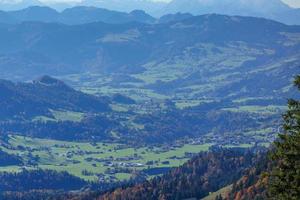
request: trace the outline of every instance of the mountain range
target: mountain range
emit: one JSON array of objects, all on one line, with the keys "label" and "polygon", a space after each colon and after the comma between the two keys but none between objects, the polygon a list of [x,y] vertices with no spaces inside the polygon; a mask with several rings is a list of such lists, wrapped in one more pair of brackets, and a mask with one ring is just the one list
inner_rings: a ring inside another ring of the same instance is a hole
[{"label": "mountain range", "polygon": [[108,23],[126,23],[134,21],[144,23],[153,23],[157,20],[141,10],[134,10],[129,13],[114,11],[93,7],[88,7],[80,6],[66,9],[62,12],[59,12],[52,8],[48,7],[37,6],[33,6],[21,10],[13,11],[0,11],[0,22],[3,23],[13,24],[18,23],[29,21],[34,21],[51,23],[60,23],[72,25],[73,24],[82,24],[95,22],[100,21]]},{"label": "mountain range", "polygon": [[172,0],[164,9],[164,13],[188,12],[195,15],[211,13],[223,14],[228,15],[253,16],[258,17],[262,17],[279,21],[288,24],[299,24],[300,10],[292,8],[287,5],[280,0],[221,0],[223,1],[215,0]]},{"label": "mountain range", "polygon": [[[39,80],[33,84],[19,84],[3,81],[4,98],[2,132],[7,133],[16,132],[28,136],[35,136],[45,138],[69,140],[87,140],[93,138],[110,140],[116,140],[120,142],[149,143],[160,141],[169,141],[186,136],[197,137],[214,131],[220,143],[225,142],[220,135],[226,133],[234,134],[251,130],[266,129],[278,119],[287,98],[295,96],[295,92],[291,85],[291,78],[298,74],[300,63],[300,27],[287,25],[266,19],[250,17],[235,17],[213,14],[198,16],[189,16],[185,19],[163,23],[149,24],[136,22],[117,24],[110,24],[99,22],[77,25],[37,22],[28,22],[0,25],[0,59],[1,79],[28,81],[44,74],[55,76],[79,90],[100,96],[92,96],[76,91],[55,79],[44,77],[42,81],[60,83],[50,87]],[[117,93],[128,96],[139,102],[146,103],[145,112],[141,112],[140,104],[131,106],[136,102],[115,96],[111,99],[119,103],[102,102],[101,96],[112,96]],[[113,109],[109,114],[91,105],[101,105],[106,109],[108,104]],[[15,112],[7,111],[9,103],[20,109]],[[248,136],[238,138],[251,142],[259,140]],[[184,106],[186,100],[193,100],[197,103]],[[165,111],[154,103],[165,104]],[[9,120],[15,120],[14,123],[8,123],[4,116],[9,116]],[[83,116],[90,114],[96,117],[87,119]],[[123,136],[118,139],[113,133],[117,133]],[[138,131],[132,123],[140,125]],[[31,116],[21,115],[31,112]],[[72,134],[63,135],[64,131]],[[68,117],[61,118],[62,113]],[[261,109],[264,114],[259,116]]]},{"label": "mountain range", "polygon": [[[162,94],[175,94],[179,92],[188,95],[194,95],[190,98],[202,96],[211,97],[229,95],[266,95],[289,91],[290,80],[286,77],[292,77],[296,72],[299,66],[300,40],[300,26],[289,26],[270,20],[248,17],[233,17],[221,15],[203,15],[182,20],[156,24],[144,24],[135,22],[123,24],[108,24],[100,22],[72,26],[54,23],[26,22],[18,24],[0,24],[0,66],[2,78],[11,79],[28,80],[46,74],[58,76],[87,73],[105,74],[111,78],[110,86],[121,83],[131,88],[140,88],[153,90]],[[200,84],[210,86],[205,88],[195,87]],[[119,74],[128,78],[121,80]],[[250,85],[241,90],[243,84]],[[272,80],[276,83],[271,85],[268,80]],[[265,88],[258,92],[256,88]],[[140,84],[132,85],[134,81]],[[269,85],[274,90],[268,90]]]},{"label": "mountain range", "polygon": [[[291,8],[278,0],[225,0],[221,2],[214,0],[174,0],[168,4],[134,0],[137,9],[129,11],[131,4],[125,6],[129,1],[112,0],[116,9],[121,6],[124,11],[114,11],[96,6],[109,7],[108,1],[89,1],[89,5],[80,5],[59,11],[35,1],[22,1],[18,6],[28,7],[20,10],[0,12],[0,189],[0,199],[77,199],[113,200],[120,199],[157,199],[162,200],[185,199],[267,199],[266,195],[273,194],[273,181],[281,182],[278,188],[279,194],[285,192],[288,196],[279,199],[296,199],[289,196],[299,196],[299,147],[299,111],[300,101],[290,99],[286,107],[287,98],[299,98],[292,85],[292,78],[296,77],[294,84],[300,90],[300,25],[286,25],[298,23],[299,10]],[[157,19],[146,13],[147,9],[166,14]],[[287,110],[283,117],[284,125],[280,130],[280,116]],[[275,139],[271,152],[265,148]],[[283,130],[287,134],[275,136]],[[285,173],[277,173],[280,168]],[[273,175],[282,177],[276,180]]]},{"label": "mountain range", "polygon": [[174,14],[178,12],[189,13],[196,15],[203,14],[209,14],[213,13],[230,15],[251,16],[268,18],[288,24],[299,24],[300,10],[295,8],[292,8],[280,0],[225,0],[221,1],[217,0],[174,0],[168,3],[166,2],[160,2],[145,0],[120,0],[106,1],[86,0],[79,3],[42,3],[37,0],[23,0],[14,3],[5,1],[0,3],[0,8],[3,10],[17,10],[26,8],[30,6],[49,6],[56,9],[61,10],[75,6],[90,6],[125,12],[130,12],[133,10],[143,10],[156,17],[168,14]]}]

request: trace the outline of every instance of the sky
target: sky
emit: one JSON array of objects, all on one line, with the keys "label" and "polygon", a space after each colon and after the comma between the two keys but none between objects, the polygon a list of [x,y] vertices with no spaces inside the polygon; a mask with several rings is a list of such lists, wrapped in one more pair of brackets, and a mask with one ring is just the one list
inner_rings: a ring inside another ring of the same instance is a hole
[{"label": "sky", "polygon": [[[300,0],[281,0],[292,7],[299,8],[300,8]],[[83,0],[39,0],[42,2],[48,3],[63,2],[80,2]],[[0,2],[5,2],[18,1],[22,1],[20,0],[0,0]],[[169,2],[172,0],[151,0],[154,1]],[[110,0],[106,0],[108,1]]]},{"label": "sky", "polygon": [[[281,0],[286,3],[292,7],[295,7],[300,8],[300,0]],[[52,2],[75,2],[75,1],[79,2],[82,0],[39,0],[42,2],[49,2],[47,3]],[[168,2],[172,0],[151,0],[153,1],[157,1]]]},{"label": "sky", "polygon": [[283,2],[284,2],[291,6],[291,7],[295,7],[300,8],[300,0],[283,0]]}]

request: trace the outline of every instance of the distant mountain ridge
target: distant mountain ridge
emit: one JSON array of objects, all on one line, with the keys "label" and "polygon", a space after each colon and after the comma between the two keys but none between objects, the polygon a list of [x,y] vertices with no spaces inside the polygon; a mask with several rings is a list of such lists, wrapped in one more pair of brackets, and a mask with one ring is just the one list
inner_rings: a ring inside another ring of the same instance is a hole
[{"label": "distant mountain ridge", "polygon": [[300,16],[300,9],[292,8],[280,0],[225,0],[221,1],[217,0],[174,0],[168,3],[166,2],[160,2],[145,0],[109,0],[103,1],[89,0],[85,0],[79,3],[72,2],[60,3],[42,3],[36,0],[24,0],[17,3],[10,3],[0,2],[0,10],[15,10],[24,9],[30,6],[48,6],[60,10],[66,10],[64,9],[78,6],[104,8],[110,10],[115,10],[119,12],[125,12],[129,13],[134,10],[143,10],[153,16],[158,17],[169,14],[174,14],[178,12],[185,13],[190,13],[194,15],[210,14],[212,13],[230,15],[261,17],[271,19],[292,25],[295,24],[300,24],[299,20]]},{"label": "distant mountain ridge", "polygon": [[92,7],[81,6],[70,8],[68,8],[61,12],[56,11],[56,10],[49,7],[41,6],[33,6],[21,10],[13,11],[6,11],[8,12],[1,11],[0,16],[0,22],[10,24],[15,23],[19,23],[27,21],[49,22],[56,23],[60,23],[72,25],[77,24],[82,24],[96,22],[102,22],[115,24],[122,23],[135,22],[133,21],[144,23],[153,23],[157,20],[148,14],[141,10],[135,10],[129,13],[114,11],[109,10],[100,8]]},{"label": "distant mountain ridge", "polygon": [[222,1],[216,0],[172,0],[164,9],[163,13],[189,12],[195,15],[211,13],[223,14],[228,15],[253,16],[258,17],[264,17],[270,19],[276,20],[288,24],[299,24],[300,10],[292,8],[287,5],[280,0],[226,0]]}]

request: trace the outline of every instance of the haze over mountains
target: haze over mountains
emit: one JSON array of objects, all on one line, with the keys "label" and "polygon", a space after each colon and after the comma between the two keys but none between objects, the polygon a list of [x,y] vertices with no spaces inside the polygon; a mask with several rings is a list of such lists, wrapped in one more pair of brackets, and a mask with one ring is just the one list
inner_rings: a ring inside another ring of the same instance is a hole
[{"label": "haze over mountains", "polygon": [[[142,86],[134,86],[154,89],[164,93],[178,90],[179,87],[185,87],[202,83],[210,84],[211,78],[227,74],[224,78],[228,80],[227,84],[233,84],[242,81],[240,76],[255,77],[263,70],[277,70],[282,71],[289,61],[292,74],[299,61],[299,50],[300,28],[296,26],[288,26],[272,21],[263,19],[242,17],[231,17],[220,15],[206,15],[163,24],[144,24],[138,23],[118,24],[93,23],[73,26],[35,22],[28,22],[20,24],[0,26],[0,41],[2,45],[0,49],[0,60],[1,78],[14,79],[20,77],[22,81],[46,74],[59,76],[77,73],[105,73],[111,76],[120,73],[130,77],[130,79],[144,83]],[[252,69],[253,73],[247,75],[243,73]],[[226,58],[232,61],[226,63]],[[152,77],[150,82],[148,77]]]},{"label": "haze over mountains", "polygon": [[196,15],[200,14],[213,13],[232,15],[250,16],[263,17],[276,20],[282,22],[289,24],[299,24],[300,13],[300,9],[293,9],[279,0],[225,0],[221,1],[217,0],[174,0],[169,4],[168,4],[164,10],[168,13],[181,12],[188,12]]},{"label": "haze over mountains", "polygon": [[141,1],[137,0],[124,0],[102,1],[94,1],[88,0],[77,3],[42,3],[36,0],[24,0],[13,3],[14,2],[8,1],[0,2],[0,8],[3,10],[14,10],[23,9],[33,5],[44,6],[49,6],[56,9],[61,10],[75,6],[92,6],[100,8],[103,8],[125,12],[130,12],[133,10],[143,10],[156,17],[172,13],[182,12],[185,13],[190,13],[196,15],[213,13],[230,15],[251,16],[268,18],[288,24],[299,24],[300,10],[295,8],[292,8],[280,0],[222,0],[224,1],[216,0],[174,0],[168,3],[166,2],[157,2],[145,0]]},{"label": "haze over mountains", "polygon": [[[198,16],[192,16],[191,15],[168,15],[161,19],[165,23],[143,23],[139,22],[121,23],[109,23],[97,22],[75,25],[68,25],[61,23],[27,22],[0,25],[0,75],[1,79],[28,81],[45,74],[61,79],[76,89],[86,93],[102,96],[112,96],[118,92],[133,99],[133,106],[118,102],[109,102],[112,112],[102,120],[111,125],[96,127],[89,121],[77,122],[80,117],[76,118],[76,123],[63,122],[57,124],[55,115],[67,115],[68,119],[91,112],[98,115],[99,110],[83,108],[80,102],[74,102],[70,105],[66,103],[71,96],[76,96],[89,104],[98,104],[105,108],[96,98],[84,95],[68,88],[69,95],[57,96],[55,92],[63,90],[60,95],[64,94],[66,87],[44,87],[44,84],[14,84],[3,80],[3,89],[9,93],[4,101],[22,107],[20,96],[30,104],[38,99],[41,107],[35,106],[33,111],[13,110],[3,110],[3,113],[11,113],[9,120],[19,116],[14,123],[2,122],[3,132],[21,132],[25,135],[70,140],[89,139],[97,136],[99,140],[104,138],[108,140],[112,139],[127,143],[128,141],[145,142],[169,141],[173,138],[202,135],[198,130],[207,133],[220,124],[219,129],[214,131],[219,134],[227,131],[231,134],[250,128],[267,128],[270,122],[276,119],[287,98],[295,94],[289,78],[296,75],[300,65],[300,27],[287,25],[266,19],[250,17],[234,17],[214,14]],[[241,106],[255,106],[259,109],[263,106],[273,106],[260,121],[266,123],[255,123],[257,113],[249,114],[234,112]],[[84,134],[75,132],[65,137],[62,132],[68,130],[78,130],[82,125]],[[228,125],[226,119],[231,119],[228,115],[236,116],[238,123]],[[53,89],[53,97],[43,96],[48,89]],[[191,100],[184,112],[176,109],[183,108],[186,100]],[[207,113],[196,120],[194,112]],[[54,106],[47,101],[51,99],[60,106]],[[34,116],[18,115],[24,113],[33,112]],[[50,127],[54,124],[59,127],[60,132]],[[160,107],[161,101],[168,106]],[[123,118],[120,112],[124,112],[127,116]],[[125,121],[119,125],[113,124],[120,121]],[[105,130],[104,134],[98,134],[100,130]],[[115,133],[120,133],[121,137],[115,137]],[[36,122],[42,128],[36,129]],[[147,115],[153,111],[156,115]],[[189,115],[195,118],[190,121]],[[170,112],[164,113],[163,108]],[[194,109],[188,109],[191,104]],[[138,125],[130,126],[133,122]],[[181,118],[183,112],[187,114]],[[85,134],[92,130],[92,134]],[[35,121],[42,118],[41,122]],[[178,121],[174,126],[174,120]]]},{"label": "haze over mountains", "polygon": [[128,13],[116,11],[93,7],[86,7],[82,6],[65,9],[63,12],[59,12],[52,8],[48,7],[37,6],[33,6],[21,10],[4,12],[4,11],[0,13],[0,22],[5,23],[11,24],[24,22],[29,21],[35,21],[51,23],[60,23],[72,25],[77,24],[82,24],[96,22],[100,22],[111,23],[115,24],[132,22],[134,21],[144,23],[153,23],[157,20],[141,10],[135,10]]}]

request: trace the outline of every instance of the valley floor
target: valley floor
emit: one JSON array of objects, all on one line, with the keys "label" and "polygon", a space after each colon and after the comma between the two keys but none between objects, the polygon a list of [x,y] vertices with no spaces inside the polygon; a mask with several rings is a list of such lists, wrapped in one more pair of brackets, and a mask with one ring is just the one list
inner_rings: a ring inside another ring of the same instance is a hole
[{"label": "valley floor", "polygon": [[[201,151],[207,151],[212,144],[194,144],[196,143],[185,144],[181,141],[169,145],[149,146],[142,148],[136,148],[114,143],[94,143],[72,142],[65,142],[61,141],[32,138],[20,136],[10,136],[8,143],[4,144],[3,150],[11,154],[19,155],[23,160],[26,166],[14,166],[0,167],[0,171],[13,172],[18,172],[24,168],[29,169],[50,169],[58,171],[65,171],[89,181],[112,182],[122,181],[130,179],[137,171],[142,172],[148,178],[164,173],[170,169],[181,165]],[[235,147],[250,147],[249,143]]]}]

